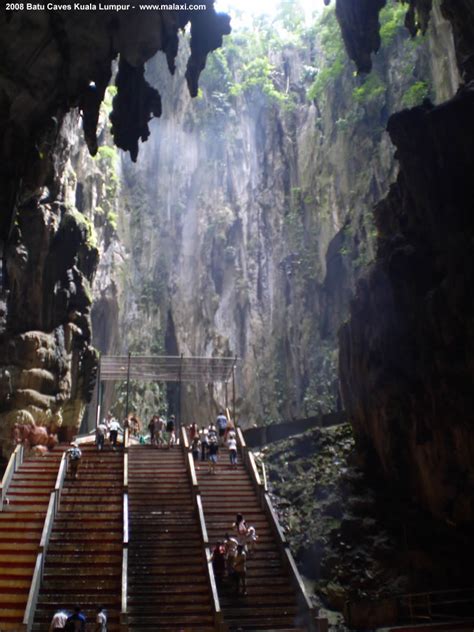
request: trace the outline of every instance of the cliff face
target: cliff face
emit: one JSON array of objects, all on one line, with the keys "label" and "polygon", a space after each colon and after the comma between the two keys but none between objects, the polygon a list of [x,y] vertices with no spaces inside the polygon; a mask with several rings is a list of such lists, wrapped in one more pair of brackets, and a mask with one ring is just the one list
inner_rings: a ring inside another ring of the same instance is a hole
[{"label": "cliff face", "polygon": [[144,13],[91,12],[3,11],[0,18],[0,190],[0,251],[2,262],[0,317],[0,448],[7,455],[11,450],[11,434],[14,423],[45,425],[54,431],[60,426],[70,434],[77,430],[86,402],[89,398],[97,364],[96,352],[91,345],[91,284],[98,264],[98,251],[91,219],[97,200],[84,201],[80,195],[85,183],[78,183],[68,163],[72,147],[78,140],[79,110],[82,117],[82,130],[90,154],[97,154],[97,127],[102,99],[112,75],[111,61],[119,56],[119,84],[114,107],[114,141],[136,158],[138,138],[147,139],[149,114],[159,115],[159,94],[148,86],[143,77],[143,63],[159,50],[165,52],[171,72],[177,51],[178,31],[190,21],[192,29],[192,40],[186,75],[189,90],[193,94],[208,51],[218,46],[229,27],[227,16],[216,14],[210,2],[208,10],[192,15],[186,11]]},{"label": "cliff face", "polygon": [[[400,173],[388,196],[377,207],[375,215],[378,233],[376,261],[368,277],[360,283],[351,310],[350,320],[341,331],[340,369],[344,401],[356,433],[357,444],[369,467],[383,473],[387,482],[396,488],[415,495],[430,512],[452,524],[472,523],[474,512],[472,500],[473,485],[472,394],[472,323],[473,307],[470,289],[473,272],[471,245],[473,235],[472,214],[472,87],[468,84],[451,100],[436,108],[429,104],[392,116],[388,127],[400,165]],[[443,2],[442,11],[452,20],[460,69],[466,81],[471,79],[473,9],[465,3]]]},{"label": "cliff face", "polygon": [[[289,44],[262,28],[259,38],[243,32],[228,40],[223,50],[210,59],[201,79],[201,96],[193,103],[186,97],[181,71],[170,81],[160,57],[147,65],[149,83],[164,87],[163,117],[154,123],[152,138],[143,149],[136,167],[125,160],[118,234],[129,255],[127,271],[118,282],[125,300],[120,314],[121,352],[239,355],[238,386],[239,417],[246,422],[298,417],[338,407],[337,331],[347,312],[355,282],[374,255],[373,204],[385,194],[396,173],[393,150],[384,128],[390,113],[430,92],[450,92],[450,64],[432,81],[435,62],[442,66],[436,53],[430,62],[429,46],[437,46],[438,36],[432,30],[427,38],[411,41],[402,25],[402,13],[389,10],[384,17],[387,28],[382,49],[375,66],[375,79],[355,78],[345,56],[334,15],[329,12],[315,29]],[[184,398],[186,420],[194,414],[203,419],[214,410],[214,401],[224,402],[223,389],[189,389]],[[439,19],[438,29],[446,28]]]}]

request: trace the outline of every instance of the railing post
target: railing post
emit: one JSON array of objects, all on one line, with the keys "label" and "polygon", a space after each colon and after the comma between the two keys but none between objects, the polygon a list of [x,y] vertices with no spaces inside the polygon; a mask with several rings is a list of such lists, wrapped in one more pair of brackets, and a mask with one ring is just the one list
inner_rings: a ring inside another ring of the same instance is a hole
[{"label": "railing post", "polygon": [[[51,494],[39,545],[37,559],[23,619],[23,628],[28,632],[32,629],[37,603],[39,593],[43,578],[46,555],[54,522],[58,512],[59,508],[61,493],[64,483],[66,471],[66,452],[64,452],[61,458],[54,489]],[[23,459],[23,455],[21,452],[18,458]]]},{"label": "railing post", "polygon": [[216,582],[212,565],[212,556],[202,503],[202,499],[200,493],[193,459],[192,455],[189,451],[189,443],[186,428],[181,426],[181,435],[186,467],[192,486],[194,503],[199,523],[203,548],[203,553],[205,557],[209,587],[211,592],[214,609],[214,627],[217,632],[226,632],[227,629],[224,623],[220,605]]},{"label": "railing post", "polygon": [[121,598],[120,629],[125,632],[128,628],[128,556],[129,534],[129,501],[128,490],[129,456],[129,429],[125,428],[123,436],[124,455],[123,466],[123,529],[122,552],[122,567]]}]

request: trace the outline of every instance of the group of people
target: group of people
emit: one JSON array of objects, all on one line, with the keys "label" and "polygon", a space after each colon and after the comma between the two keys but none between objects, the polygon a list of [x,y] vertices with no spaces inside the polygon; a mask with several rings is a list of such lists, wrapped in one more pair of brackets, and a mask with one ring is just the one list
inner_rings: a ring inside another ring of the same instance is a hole
[{"label": "group of people", "polygon": [[[69,632],[85,632],[87,620],[80,607],[76,606],[73,613],[71,613],[65,610],[60,610],[55,613],[53,617],[49,628],[49,632],[53,632],[61,630]],[[105,610],[99,606],[96,611],[94,632],[107,632],[107,614]]]},{"label": "group of people", "polygon": [[104,449],[106,439],[107,437],[114,450],[117,448],[118,434],[122,429],[117,419],[109,412],[104,419],[100,421],[96,428],[96,445],[98,450],[100,451]]},{"label": "group of people", "polygon": [[237,438],[235,429],[233,425],[222,412],[220,412],[215,423],[211,423],[208,427],[199,428],[196,423],[191,424],[188,429],[190,441],[190,448],[195,462],[200,461],[209,461],[209,472],[214,475],[218,461],[219,447],[227,446],[231,468],[237,468]]},{"label": "group of people", "polygon": [[176,435],[176,423],[175,416],[171,415],[168,419],[159,415],[154,415],[150,420],[148,427],[150,440],[150,444],[160,448],[166,446],[171,447],[175,446],[177,442]]},{"label": "group of people", "polygon": [[253,555],[258,537],[255,528],[247,524],[242,514],[238,512],[235,522],[232,526],[232,534],[226,533],[225,538],[217,543],[212,552],[212,563],[214,573],[218,587],[221,587],[226,579],[233,583],[236,594],[247,595],[246,579],[247,571],[247,558]]}]

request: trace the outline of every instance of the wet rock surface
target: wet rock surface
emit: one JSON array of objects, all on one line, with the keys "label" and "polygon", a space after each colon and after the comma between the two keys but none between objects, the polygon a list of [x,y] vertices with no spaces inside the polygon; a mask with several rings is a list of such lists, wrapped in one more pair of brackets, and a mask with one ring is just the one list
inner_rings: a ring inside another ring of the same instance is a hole
[{"label": "wet rock surface", "polygon": [[[301,572],[315,583],[315,598],[321,606],[347,613],[347,602],[388,599],[382,605],[382,610],[388,618],[391,606],[390,596],[423,590],[445,589],[450,586],[470,586],[469,569],[473,561],[471,553],[467,553],[468,535],[448,525],[437,523],[410,498],[401,496],[382,482],[367,476],[360,467],[350,426],[345,424],[334,428],[317,429],[267,447],[263,453],[269,476],[273,499]],[[463,552],[462,562],[457,553],[461,548]]]}]

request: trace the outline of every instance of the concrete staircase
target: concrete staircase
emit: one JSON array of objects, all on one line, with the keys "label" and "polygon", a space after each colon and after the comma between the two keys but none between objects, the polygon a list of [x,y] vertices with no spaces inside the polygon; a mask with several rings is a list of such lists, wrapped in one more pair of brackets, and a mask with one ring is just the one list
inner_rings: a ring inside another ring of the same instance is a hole
[{"label": "concrete staircase", "polygon": [[98,452],[94,445],[80,447],[83,453],[76,482],[66,478],[58,514],[55,519],[46,558],[43,579],[38,600],[33,630],[40,631],[47,630],[53,613],[60,608],[71,610],[76,605],[80,605],[89,622],[95,622],[95,610],[98,605],[104,606],[108,614],[108,630],[112,632],[120,629],[123,520],[123,452],[108,450]]},{"label": "concrete staircase", "polygon": [[210,591],[206,573],[206,565],[198,519],[194,507],[190,481],[185,464],[185,455],[179,445],[169,449],[160,449],[148,446],[130,446],[128,483],[129,501],[129,553],[128,626],[131,631],[177,632],[182,631],[210,632],[215,629]]},{"label": "concrete staircase", "polygon": [[50,497],[55,485],[59,464],[64,448],[58,447],[44,456],[27,458],[14,475],[7,492],[8,502],[0,513],[0,631],[20,630],[23,618],[35,565],[37,552]]},{"label": "concrete staircase", "polygon": [[226,532],[232,533],[232,528],[237,512],[243,513],[248,525],[254,526],[259,537],[255,554],[247,562],[247,596],[236,596],[231,583],[225,582],[219,596],[225,624],[232,630],[307,630],[301,622],[296,591],[291,582],[289,572],[283,563],[281,552],[267,515],[263,509],[250,476],[240,459],[237,469],[231,469],[227,449],[220,448],[216,473],[212,475],[208,473],[207,463],[196,463],[197,475],[210,542],[215,543],[223,538]]}]

